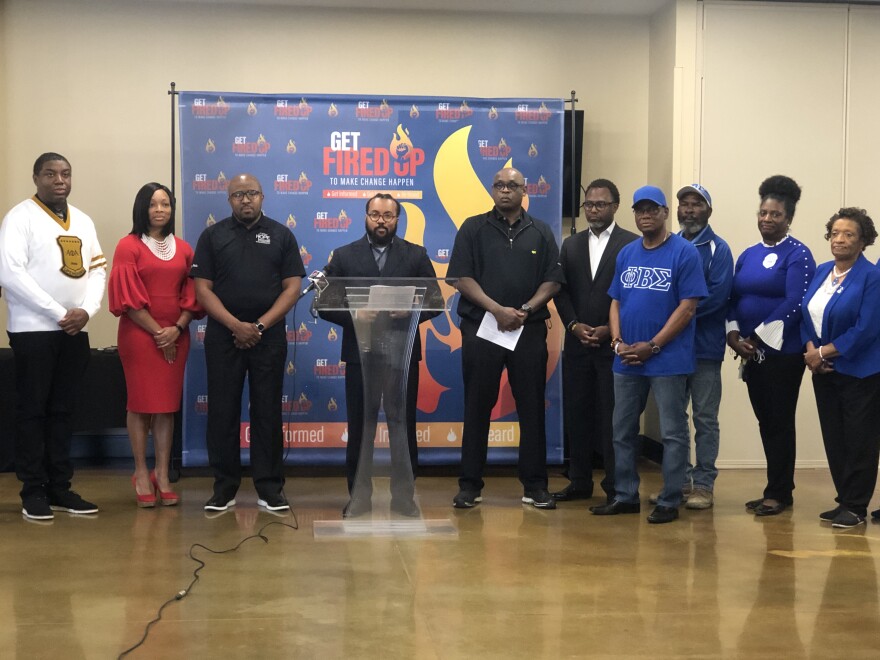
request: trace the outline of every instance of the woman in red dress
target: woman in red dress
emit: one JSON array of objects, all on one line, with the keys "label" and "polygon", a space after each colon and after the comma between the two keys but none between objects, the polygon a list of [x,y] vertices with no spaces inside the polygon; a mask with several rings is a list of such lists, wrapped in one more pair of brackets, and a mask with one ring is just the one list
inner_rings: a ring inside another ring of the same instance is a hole
[{"label": "woman in red dress", "polygon": [[[169,189],[158,183],[148,183],[138,191],[133,208],[133,229],[117,245],[109,281],[109,303],[111,312],[120,318],[118,330],[118,346],[127,386],[127,426],[135,462],[135,472],[132,478],[138,506],[173,505],[179,501],[179,495],[171,490],[168,477],[175,412],[180,409],[185,364],[190,343],[189,322],[204,315],[195,298],[193,282],[188,276],[193,259],[193,249],[184,241],[174,236],[175,203]],[[155,451],[155,470],[149,473],[146,461],[147,439],[152,429]]]}]

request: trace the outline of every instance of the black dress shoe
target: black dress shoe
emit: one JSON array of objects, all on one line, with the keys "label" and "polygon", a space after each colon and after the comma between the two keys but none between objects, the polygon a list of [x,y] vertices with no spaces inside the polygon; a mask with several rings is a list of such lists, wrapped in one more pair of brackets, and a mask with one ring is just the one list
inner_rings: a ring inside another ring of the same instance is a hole
[{"label": "black dress shoe", "polygon": [[749,501],[745,503],[745,508],[750,511],[754,511],[759,507],[763,505],[764,499],[763,497],[758,499]]},{"label": "black dress shoe", "polygon": [[876,520],[880,520],[880,509],[874,510],[876,511],[871,512],[871,517]]},{"label": "black dress shoe", "polygon": [[762,504],[753,510],[756,516],[770,516],[777,515],[785,511],[788,505],[784,503],[780,502],[774,505],[766,505]]},{"label": "black dress shoe", "polygon": [[559,491],[551,493],[552,498],[557,501],[565,501],[586,500],[592,498],[592,489],[588,489],[578,488],[571,483]]},{"label": "black dress shoe", "polygon": [[678,509],[674,507],[669,507],[658,505],[647,517],[648,523],[659,524],[668,523],[678,519],[679,515]]},{"label": "black dress shoe", "polygon": [[598,515],[602,516],[624,514],[632,514],[640,512],[640,502],[630,503],[626,503],[615,501],[608,504],[590,507],[590,510],[593,515]]}]

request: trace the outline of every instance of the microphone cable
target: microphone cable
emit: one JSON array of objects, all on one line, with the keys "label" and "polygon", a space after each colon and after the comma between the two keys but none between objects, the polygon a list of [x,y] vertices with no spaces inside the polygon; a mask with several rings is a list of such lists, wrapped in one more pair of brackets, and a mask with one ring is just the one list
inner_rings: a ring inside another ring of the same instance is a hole
[{"label": "microphone cable", "polygon": [[216,550],[201,543],[192,543],[187,554],[188,558],[198,564],[192,573],[193,577],[188,585],[176,593],[159,607],[155,617],[146,624],[143,635],[137,643],[123,651],[117,656],[118,660],[123,658],[144,644],[153,626],[162,619],[162,614],[166,607],[188,596],[200,578],[200,573],[207,565],[205,561],[195,556],[194,552],[198,547],[212,554],[225,554],[234,552],[247,542],[254,539],[259,539],[268,544],[270,539],[264,534],[264,530],[274,524],[295,530],[299,530],[298,521],[291,507],[291,513],[294,520],[293,524],[276,521],[272,521],[265,524],[255,533],[241,539],[235,546],[220,550]]}]

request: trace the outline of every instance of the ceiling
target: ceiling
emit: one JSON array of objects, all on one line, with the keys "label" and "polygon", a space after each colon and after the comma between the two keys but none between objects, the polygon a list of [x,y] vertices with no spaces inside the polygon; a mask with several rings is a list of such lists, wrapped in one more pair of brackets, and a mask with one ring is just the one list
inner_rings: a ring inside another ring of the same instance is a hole
[{"label": "ceiling", "polygon": [[[662,7],[676,0],[506,0],[500,5],[497,0],[135,0],[140,3],[146,2],[180,4],[220,4],[241,6],[278,6],[335,9],[372,10],[475,12],[490,13],[500,10],[508,14],[591,15],[650,16]],[[767,2],[790,2],[832,4],[879,5],[880,0],[763,0]],[[122,0],[101,0],[108,3]],[[748,0],[728,0],[734,2]],[[96,0],[78,0],[92,2]]]},{"label": "ceiling", "polygon": [[367,10],[373,9],[415,11],[486,12],[502,11],[506,13],[580,14],[629,15],[650,15],[672,0],[506,0],[502,3],[491,0],[220,0],[139,0],[144,1],[180,4],[221,4],[243,6],[277,6]]}]

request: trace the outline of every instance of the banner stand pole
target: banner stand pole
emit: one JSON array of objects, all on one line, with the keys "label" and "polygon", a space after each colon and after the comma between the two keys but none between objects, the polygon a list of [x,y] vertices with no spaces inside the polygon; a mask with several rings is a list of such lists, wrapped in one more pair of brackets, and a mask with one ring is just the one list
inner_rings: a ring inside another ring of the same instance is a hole
[{"label": "banner stand pole", "polygon": [[565,104],[571,104],[570,125],[570,171],[571,177],[570,182],[571,200],[570,198],[571,218],[571,235],[576,234],[576,220],[578,216],[576,209],[577,195],[576,191],[578,185],[575,166],[576,162],[576,104],[578,100],[575,89],[570,91],[570,99],[563,100]]},{"label": "banner stand pole", "polygon": [[[184,398],[182,393],[180,411],[174,417],[174,424],[172,442],[171,463],[169,467],[169,480],[173,483],[177,482],[181,476],[182,462],[182,426],[183,404]],[[172,194],[172,198],[176,198],[176,108],[177,98],[176,83],[172,81],[168,93],[171,100],[171,159],[170,187]],[[180,226],[182,232],[182,222]]]}]

